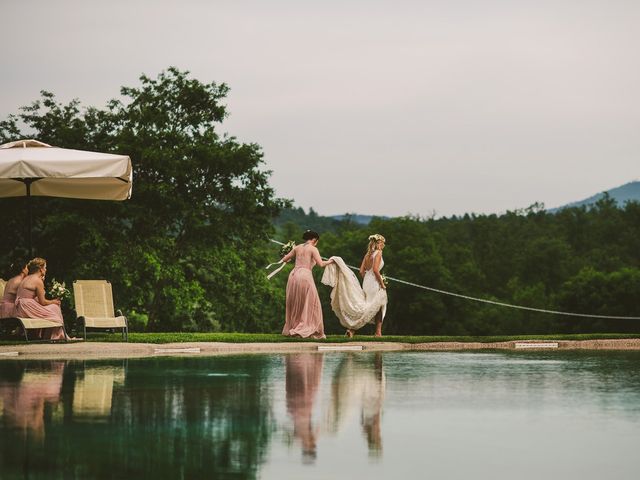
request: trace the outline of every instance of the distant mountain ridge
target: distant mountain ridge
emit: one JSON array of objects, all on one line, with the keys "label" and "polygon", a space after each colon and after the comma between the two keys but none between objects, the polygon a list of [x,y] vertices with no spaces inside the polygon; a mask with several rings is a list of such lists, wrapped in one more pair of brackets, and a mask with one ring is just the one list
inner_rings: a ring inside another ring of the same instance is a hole
[{"label": "distant mountain ridge", "polygon": [[593,205],[607,194],[611,198],[616,201],[619,207],[623,207],[626,202],[631,201],[636,201],[640,202],[640,181],[633,181],[628,183],[597,194],[580,201],[572,202],[562,206],[547,210],[551,213],[554,213],[566,208],[586,206]]}]

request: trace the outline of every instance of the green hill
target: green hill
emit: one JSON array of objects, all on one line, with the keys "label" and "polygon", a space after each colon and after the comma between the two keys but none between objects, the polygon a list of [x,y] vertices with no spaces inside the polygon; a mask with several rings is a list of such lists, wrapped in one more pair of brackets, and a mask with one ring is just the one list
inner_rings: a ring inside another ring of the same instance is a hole
[{"label": "green hill", "polygon": [[640,202],[640,181],[634,181],[624,185],[614,188],[579,201],[574,202],[555,208],[547,210],[551,213],[555,213],[566,208],[585,206],[592,206],[606,195],[615,200],[619,207],[623,207],[626,202],[633,201]]}]

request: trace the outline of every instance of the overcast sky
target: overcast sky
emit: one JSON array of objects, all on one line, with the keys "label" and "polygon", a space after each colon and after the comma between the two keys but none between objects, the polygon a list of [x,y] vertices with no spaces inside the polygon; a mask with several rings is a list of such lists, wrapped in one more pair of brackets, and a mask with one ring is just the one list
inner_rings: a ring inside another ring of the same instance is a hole
[{"label": "overcast sky", "polygon": [[485,213],[525,207],[539,200],[551,208],[640,178],[640,2],[636,0],[325,0],[321,1],[111,0],[0,0],[0,52],[0,119],[37,98],[41,89],[51,90],[64,102],[77,97],[86,105],[103,106],[107,100],[118,96],[120,85],[137,85],[141,72],[153,77],[171,64],[189,71],[202,82],[225,82],[232,88],[227,103],[231,114],[223,129],[243,141],[260,143],[278,195],[325,215],[350,212],[385,215]]}]

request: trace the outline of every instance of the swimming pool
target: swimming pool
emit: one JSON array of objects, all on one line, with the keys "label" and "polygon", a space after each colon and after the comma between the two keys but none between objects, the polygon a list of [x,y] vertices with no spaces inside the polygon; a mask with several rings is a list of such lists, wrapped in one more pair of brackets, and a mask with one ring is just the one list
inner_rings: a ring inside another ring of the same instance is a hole
[{"label": "swimming pool", "polygon": [[635,478],[640,462],[636,453],[640,438],[640,352],[564,352],[464,352],[311,353],[198,357],[170,357],[106,361],[36,361],[4,360],[0,362],[0,472],[2,478],[285,478],[520,478]]}]

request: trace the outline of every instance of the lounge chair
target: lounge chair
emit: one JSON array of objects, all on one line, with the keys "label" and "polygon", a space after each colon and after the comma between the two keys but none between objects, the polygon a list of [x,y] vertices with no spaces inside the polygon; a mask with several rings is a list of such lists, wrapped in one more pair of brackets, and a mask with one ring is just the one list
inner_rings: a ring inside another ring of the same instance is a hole
[{"label": "lounge chair", "polygon": [[14,330],[16,327],[21,328],[26,341],[29,342],[28,330],[38,330],[48,328],[58,328],[62,327],[65,339],[58,340],[42,339],[37,339],[34,341],[47,342],[67,342],[67,335],[65,326],[57,321],[39,318],[34,318],[15,317],[8,319],[4,319],[3,322],[7,322],[7,325],[12,325]]},{"label": "lounge chair", "polygon": [[128,323],[126,318],[120,310],[114,312],[114,307],[112,289],[110,282],[103,280],[78,280],[73,282],[73,287],[76,313],[78,321],[82,322],[83,326],[85,341],[87,336],[87,328],[98,329],[121,330],[124,339],[128,341]]}]

